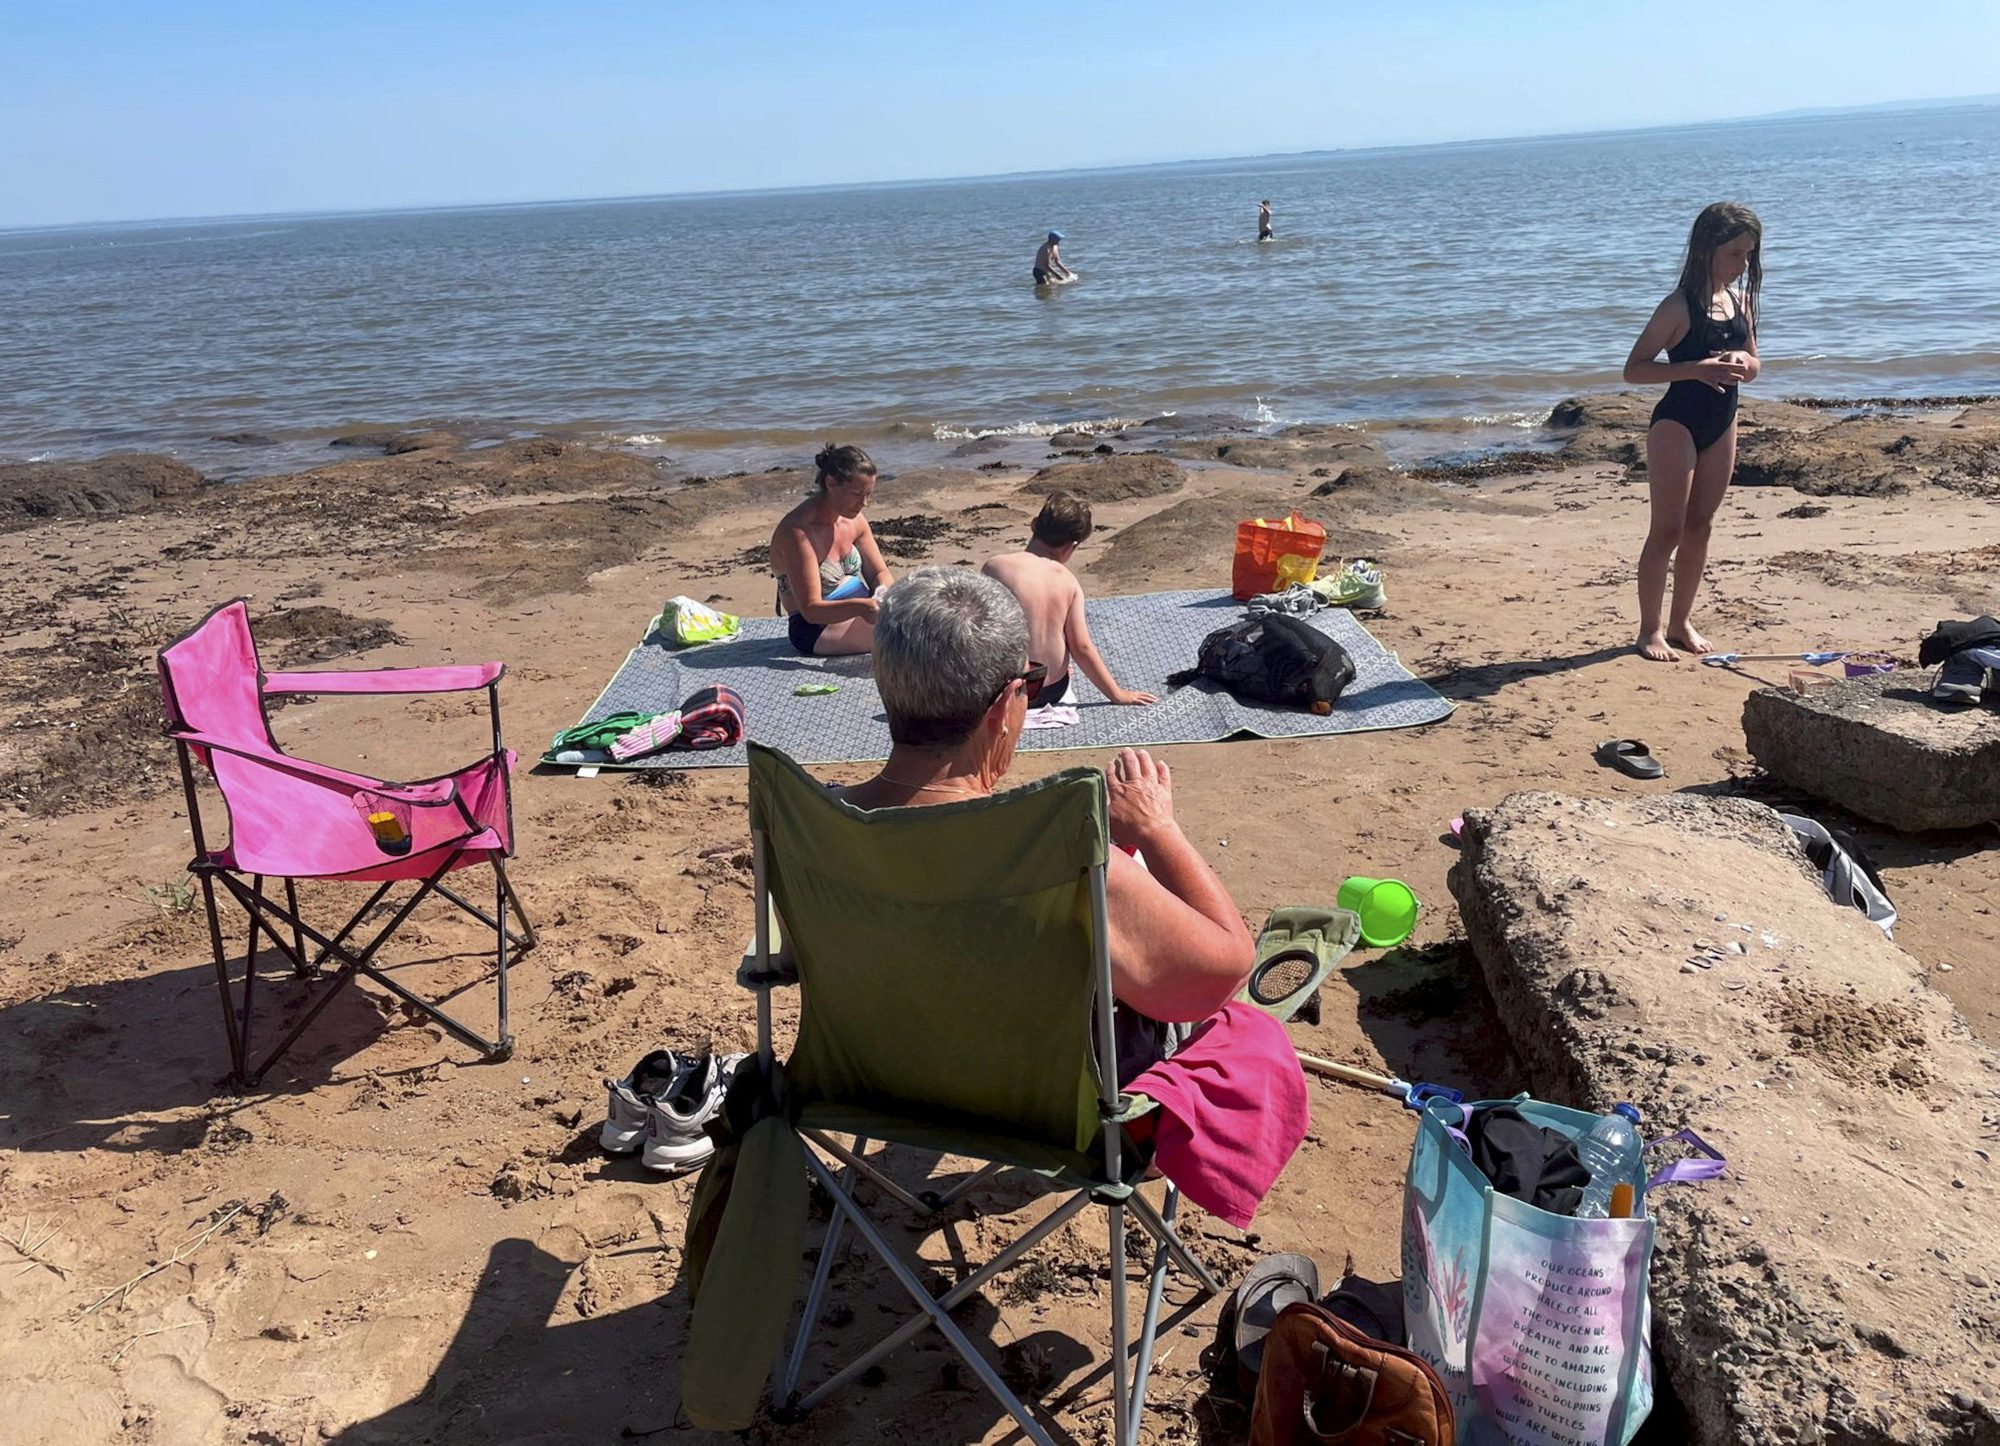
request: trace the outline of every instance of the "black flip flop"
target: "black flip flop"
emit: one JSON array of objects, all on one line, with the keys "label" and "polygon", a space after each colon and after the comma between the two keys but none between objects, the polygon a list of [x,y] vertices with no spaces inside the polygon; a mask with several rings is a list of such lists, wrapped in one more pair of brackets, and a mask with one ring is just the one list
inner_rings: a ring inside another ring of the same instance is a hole
[{"label": "black flip flop", "polygon": [[1664,776],[1664,770],[1642,741],[1627,739],[1615,739],[1602,742],[1595,751],[1596,760],[1604,766],[1614,768],[1637,780],[1658,780]]},{"label": "black flip flop", "polygon": [[1226,1312],[1231,1316],[1237,1384],[1245,1401],[1254,1400],[1266,1340],[1280,1312],[1290,1303],[1316,1301],[1320,1289],[1316,1263],[1300,1254],[1282,1253],[1261,1258],[1249,1271],[1233,1293]]}]

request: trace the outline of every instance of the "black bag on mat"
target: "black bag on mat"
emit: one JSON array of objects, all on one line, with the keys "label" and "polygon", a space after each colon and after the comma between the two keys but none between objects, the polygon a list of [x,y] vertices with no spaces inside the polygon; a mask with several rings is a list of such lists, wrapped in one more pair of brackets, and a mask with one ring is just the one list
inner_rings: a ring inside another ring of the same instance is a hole
[{"label": "black bag on mat", "polygon": [[1342,644],[1297,618],[1286,614],[1268,613],[1249,617],[1211,633],[1200,645],[1195,668],[1168,676],[1169,686],[1178,686],[1199,677],[1210,679],[1244,701],[1304,708],[1318,714],[1328,713],[1344,688],[1355,676],[1354,663]]}]

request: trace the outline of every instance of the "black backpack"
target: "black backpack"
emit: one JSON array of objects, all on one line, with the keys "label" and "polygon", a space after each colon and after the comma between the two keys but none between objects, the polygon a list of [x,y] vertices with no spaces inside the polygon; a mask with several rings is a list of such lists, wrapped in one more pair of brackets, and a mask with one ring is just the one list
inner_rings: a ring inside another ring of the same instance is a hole
[{"label": "black backpack", "polygon": [[1252,616],[1211,633],[1200,645],[1195,668],[1169,676],[1168,685],[1177,686],[1199,677],[1210,679],[1238,698],[1247,701],[1304,708],[1319,714],[1327,713],[1356,672],[1351,657],[1338,642],[1294,616],[1270,613]]}]

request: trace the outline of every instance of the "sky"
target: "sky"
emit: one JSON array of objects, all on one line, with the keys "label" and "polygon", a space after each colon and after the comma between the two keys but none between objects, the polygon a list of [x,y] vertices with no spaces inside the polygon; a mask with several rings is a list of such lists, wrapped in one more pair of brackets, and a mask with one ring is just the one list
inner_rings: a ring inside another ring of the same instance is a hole
[{"label": "sky", "polygon": [[143,218],[374,209],[882,181],[1675,124],[1792,110],[2000,92],[2000,5],[1990,0],[1769,0],[1671,8],[1578,0],[1263,0],[1243,7],[1169,0],[949,5],[936,0],[757,0],[729,6],[669,0],[0,0],[0,227]]}]

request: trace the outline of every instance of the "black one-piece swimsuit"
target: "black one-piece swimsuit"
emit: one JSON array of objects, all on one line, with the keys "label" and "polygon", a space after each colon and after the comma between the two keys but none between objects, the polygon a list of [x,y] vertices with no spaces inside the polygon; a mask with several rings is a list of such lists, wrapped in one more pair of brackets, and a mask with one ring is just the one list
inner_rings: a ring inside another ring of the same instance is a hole
[{"label": "black one-piece swimsuit", "polygon": [[[1725,434],[1736,416],[1739,389],[1733,384],[1719,392],[1704,382],[1683,379],[1672,383],[1652,413],[1652,422],[1677,421],[1687,428],[1698,452],[1706,450]],[[1724,352],[1746,349],[1750,331],[1742,311],[1725,320],[1716,320],[1704,309],[1694,319],[1686,336],[1666,353],[1670,362],[1681,363],[1703,360]]]}]

